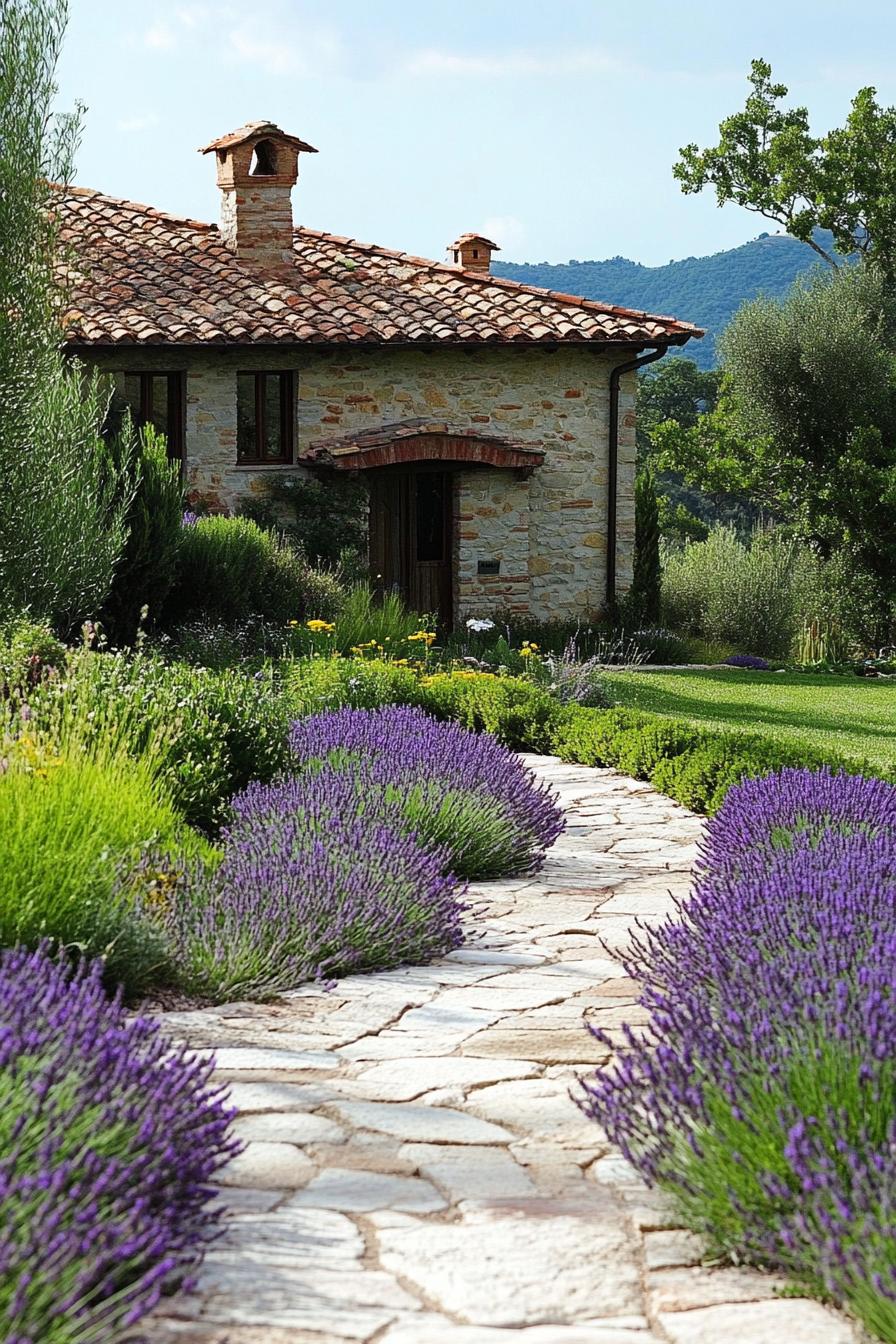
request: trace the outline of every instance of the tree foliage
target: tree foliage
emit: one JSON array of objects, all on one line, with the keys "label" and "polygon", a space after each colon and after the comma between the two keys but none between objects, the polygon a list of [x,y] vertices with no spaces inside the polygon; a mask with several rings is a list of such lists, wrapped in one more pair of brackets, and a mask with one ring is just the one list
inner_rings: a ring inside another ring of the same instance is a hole
[{"label": "tree foliage", "polygon": [[[61,348],[60,295],[57,285],[58,229],[53,212],[54,186],[69,179],[78,136],[80,108],[70,115],[54,116],[55,70],[67,21],[66,0],[0,0],[0,385],[0,610],[29,610],[63,628],[97,612],[110,587],[127,534],[125,518],[130,492],[100,435],[110,397],[101,379],[65,362]],[[118,463],[125,464],[129,453],[122,447]]]},{"label": "tree foliage", "polygon": [[716,404],[721,374],[716,370],[702,370],[691,358],[674,356],[666,358],[642,373],[639,380],[637,410],[637,432],[639,459],[649,458],[651,447],[651,432],[660,424],[667,420],[674,420],[684,428],[692,428],[701,414],[711,409]]},{"label": "tree foliage", "polygon": [[[719,144],[702,151],[693,143],[683,147],[673,171],[684,192],[693,194],[713,185],[719,205],[733,202],[770,220],[812,248],[828,265],[837,266],[837,254],[864,253],[891,281],[896,273],[896,107],[881,107],[871,86],[857,92],[845,124],[820,137],[812,134],[806,107],[786,108],[787,86],[773,82],[770,64],[760,59],[753,61],[749,78],[751,89],[743,110],[721,122]],[[816,235],[819,229],[831,231],[834,249],[823,246]]]},{"label": "tree foliage", "polygon": [[639,380],[637,411],[638,459],[640,464],[653,466],[658,497],[660,533],[673,542],[704,539],[711,526],[722,523],[746,535],[757,522],[759,511],[746,498],[718,489],[709,493],[702,482],[687,481],[680,471],[655,470],[658,460],[655,444],[660,428],[671,421],[680,430],[692,430],[700,419],[716,407],[722,374],[715,370],[702,370],[689,358],[671,357],[663,360],[642,373]]},{"label": "tree foliage", "polygon": [[815,544],[822,556],[845,551],[891,592],[896,583],[896,312],[888,284],[878,270],[862,265],[815,276],[797,287],[783,303],[761,298],[743,307],[730,326],[723,341],[724,376],[718,404],[688,429],[669,421],[654,432],[659,463],[708,489],[744,492]]}]

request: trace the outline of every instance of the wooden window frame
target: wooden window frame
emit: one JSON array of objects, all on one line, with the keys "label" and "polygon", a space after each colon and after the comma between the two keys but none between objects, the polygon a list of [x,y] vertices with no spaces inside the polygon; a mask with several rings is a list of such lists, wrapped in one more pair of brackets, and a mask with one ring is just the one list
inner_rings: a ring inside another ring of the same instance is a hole
[{"label": "wooden window frame", "polygon": [[166,386],[168,431],[166,437],[168,460],[178,461],[183,469],[185,454],[186,373],[182,371],[160,370],[125,370],[126,374],[139,377],[139,407],[137,411],[137,421],[139,428],[152,422],[153,400],[153,380],[165,378]]},{"label": "wooden window frame", "polygon": [[[296,381],[295,370],[239,370],[236,377],[252,377],[254,382],[255,430],[255,453],[250,456],[241,454],[237,445],[237,466],[279,466],[290,465],[294,462],[295,436]],[[277,457],[264,453],[266,434],[265,408],[266,400],[266,380],[271,377],[279,379],[280,393],[281,452]]]}]

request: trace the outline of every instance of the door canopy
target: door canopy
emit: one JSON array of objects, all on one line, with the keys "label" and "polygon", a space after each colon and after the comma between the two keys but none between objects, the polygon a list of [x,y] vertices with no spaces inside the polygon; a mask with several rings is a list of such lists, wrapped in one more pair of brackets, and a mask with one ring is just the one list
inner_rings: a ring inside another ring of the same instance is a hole
[{"label": "door canopy", "polygon": [[316,442],[297,460],[307,465],[325,466],[338,470],[355,470],[427,462],[437,462],[488,466],[514,470],[527,475],[543,463],[545,454],[543,449],[464,428],[413,420]]}]

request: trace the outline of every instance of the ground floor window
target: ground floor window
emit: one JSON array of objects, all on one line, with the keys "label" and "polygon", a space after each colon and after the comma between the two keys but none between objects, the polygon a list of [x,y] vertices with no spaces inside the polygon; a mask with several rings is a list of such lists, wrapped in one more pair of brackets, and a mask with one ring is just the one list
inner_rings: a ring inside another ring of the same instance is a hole
[{"label": "ground floor window", "polygon": [[295,377],[292,371],[274,372],[240,372],[237,376],[237,455],[239,463],[289,463],[293,461],[295,405]]},{"label": "ground floor window", "polygon": [[137,425],[141,427],[150,424],[166,438],[169,460],[184,461],[185,377],[184,372],[129,372],[124,374],[124,395]]}]

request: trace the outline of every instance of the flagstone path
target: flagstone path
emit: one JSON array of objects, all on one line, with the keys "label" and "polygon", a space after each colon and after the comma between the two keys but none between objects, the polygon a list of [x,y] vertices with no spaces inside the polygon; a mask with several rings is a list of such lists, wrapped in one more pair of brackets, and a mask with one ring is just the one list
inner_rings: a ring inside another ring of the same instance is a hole
[{"label": "flagstone path", "polygon": [[140,1337],[155,1344],[492,1344],[513,1339],[532,1344],[855,1344],[860,1336],[845,1319],[815,1302],[775,1296],[780,1281],[754,1272],[702,1266],[699,1243],[676,1227],[662,1198],[650,1191],[569,1099],[575,1076],[607,1061],[607,1053],[582,1026],[582,1015],[611,1029],[636,1017],[634,986],[604,947],[625,948],[633,918],[660,919],[686,890],[701,822],[650,787],[611,772],[566,765],[552,758],[526,758],[559,793],[567,811],[568,827],[537,876],[480,884],[472,894],[482,907],[470,926],[481,935],[437,964],[342,979],[331,993],[308,986],[269,1005],[231,1004],[218,1009],[159,1015],[173,1033],[216,1053],[220,1078],[228,1080],[246,1150],[224,1174],[224,1196],[233,1212],[226,1236],[209,1253],[195,1293],[167,1302]]}]

